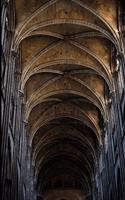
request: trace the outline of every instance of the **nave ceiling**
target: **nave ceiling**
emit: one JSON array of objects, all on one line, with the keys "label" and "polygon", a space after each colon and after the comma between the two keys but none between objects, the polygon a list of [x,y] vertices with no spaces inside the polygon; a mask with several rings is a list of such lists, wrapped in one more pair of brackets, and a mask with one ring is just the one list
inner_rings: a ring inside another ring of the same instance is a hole
[{"label": "nave ceiling", "polygon": [[[28,123],[27,132],[29,143],[32,149],[32,159],[35,171],[36,185],[39,195],[43,192],[49,191],[50,189],[65,188],[69,187],[82,190],[86,197],[91,191],[92,178],[96,164],[97,151],[101,145],[101,140],[105,123],[108,119],[107,108],[108,96],[113,92],[112,71],[112,60],[113,50],[118,53],[120,52],[119,43],[120,43],[116,21],[117,13],[117,5],[115,0],[108,1],[104,0],[98,0],[94,1],[90,0],[61,0],[41,1],[39,0],[21,1],[16,0],[16,20],[15,49],[20,49],[20,55],[21,75],[19,89],[24,93],[25,113],[25,119]],[[46,199],[51,200],[51,196]]]}]

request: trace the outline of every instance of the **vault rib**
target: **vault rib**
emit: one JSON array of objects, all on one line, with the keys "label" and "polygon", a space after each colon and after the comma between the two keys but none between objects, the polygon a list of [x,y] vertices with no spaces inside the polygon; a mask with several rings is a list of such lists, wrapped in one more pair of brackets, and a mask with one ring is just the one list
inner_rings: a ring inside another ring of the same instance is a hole
[{"label": "vault rib", "polygon": [[113,28],[103,17],[98,14],[100,13],[98,13],[94,10],[88,6],[84,4],[81,0],[71,0],[74,2],[87,10],[101,20],[108,28],[115,38],[118,43],[119,41],[118,34],[117,33]]},{"label": "vault rib", "polygon": [[[78,25],[82,27],[82,26],[90,28],[93,30],[99,31],[101,33],[106,37],[111,40],[111,42],[115,44],[116,47],[116,42],[111,34],[106,31],[105,29],[101,28],[101,27],[89,22],[77,19],[78,20],[74,19],[50,19],[52,20],[47,20],[45,21],[34,25],[21,35],[15,43],[15,49],[17,49],[22,40],[27,37],[30,33],[38,29],[39,28],[44,28],[48,26],[63,24],[67,24]],[[120,53],[121,50],[119,49],[119,45],[117,42],[117,48]]]},{"label": "vault rib", "polygon": [[81,92],[73,90],[69,89],[71,90],[69,90],[63,89],[65,90],[60,90],[52,91],[46,94],[45,94],[40,98],[38,98],[36,102],[32,103],[32,105],[26,105],[25,117],[27,121],[28,119],[28,118],[32,110],[36,105],[40,104],[43,100],[44,99],[52,96],[53,95],[57,94],[66,93],[78,95],[89,100],[93,104],[101,111],[101,114],[102,112],[105,117],[106,115],[106,114],[104,110],[103,110],[99,104],[100,103],[97,103],[94,99],[89,96],[86,95]]},{"label": "vault rib", "polygon": [[32,64],[36,64],[35,63],[39,58],[50,50],[52,49],[61,43],[62,42],[58,40],[58,41],[53,42],[53,43],[48,45],[48,46],[43,49],[38,53],[37,54],[25,67],[22,73],[22,81],[21,81],[22,83],[25,76],[27,72],[28,74],[29,69],[34,65]]},{"label": "vault rib", "polygon": [[[110,89],[112,92],[112,84],[109,79],[101,70],[97,69],[97,67],[93,65],[92,66],[90,65],[84,64],[76,60],[66,59],[60,59],[58,60],[54,60],[47,62],[46,62],[42,64],[37,66],[31,70],[29,71],[27,75],[25,75],[25,77],[23,81],[20,82],[22,82],[21,89],[23,92],[26,83],[31,76],[37,73],[41,73],[43,69],[44,70],[48,70],[49,72],[49,69],[46,69],[47,67],[61,64],[64,65],[62,64],[67,64],[74,65],[74,64],[78,66],[87,67],[88,69],[92,69],[96,72],[102,77],[103,77]],[[76,73],[79,71],[77,70],[74,72]],[[59,72],[60,74],[62,73],[60,72]],[[72,75],[72,72],[71,73]]]},{"label": "vault rib", "polygon": [[26,19],[24,23],[22,24],[24,25],[19,25],[21,26],[17,29],[16,30],[15,39],[18,40],[18,38],[20,35],[22,31],[29,22],[42,11],[44,10],[58,1],[59,0],[53,0],[49,1],[43,5],[38,9],[31,15],[27,18]]}]

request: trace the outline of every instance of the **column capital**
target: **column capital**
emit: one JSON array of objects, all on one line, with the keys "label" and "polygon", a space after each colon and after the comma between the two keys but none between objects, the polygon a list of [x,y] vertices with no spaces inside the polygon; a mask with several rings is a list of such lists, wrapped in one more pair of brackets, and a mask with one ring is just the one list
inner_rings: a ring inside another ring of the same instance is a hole
[{"label": "column capital", "polygon": [[115,90],[111,90],[109,93],[111,97],[115,94]]},{"label": "column capital", "polygon": [[24,97],[24,92],[22,90],[18,90],[20,97]]},{"label": "column capital", "polygon": [[18,69],[16,69],[14,73],[16,74],[14,75],[21,75],[21,71]]},{"label": "column capital", "polygon": [[5,0],[3,3],[4,6],[7,7],[9,3],[9,0]]},{"label": "column capital", "polygon": [[17,58],[19,56],[18,52],[14,49],[11,49],[12,56],[15,58]]},{"label": "column capital", "polygon": [[116,55],[116,58],[120,57],[120,56],[124,55],[124,54],[123,50],[119,51],[118,51]]},{"label": "column capital", "polygon": [[24,125],[27,126],[28,126],[28,121],[27,120],[23,120]]}]

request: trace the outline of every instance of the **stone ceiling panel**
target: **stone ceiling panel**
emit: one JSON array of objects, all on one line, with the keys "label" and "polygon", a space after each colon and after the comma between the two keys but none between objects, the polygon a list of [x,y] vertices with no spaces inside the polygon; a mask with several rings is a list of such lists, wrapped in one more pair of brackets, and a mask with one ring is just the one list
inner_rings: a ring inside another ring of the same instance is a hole
[{"label": "stone ceiling panel", "polygon": [[[68,176],[69,171],[70,186],[74,183],[82,188],[83,195],[89,195],[91,188],[92,178],[96,164],[97,151],[101,143],[102,129],[107,119],[107,97],[104,91],[112,92],[113,88],[111,68],[111,49],[114,48],[119,52],[119,41],[116,21],[117,11],[116,0],[98,0],[94,1],[90,0],[45,0],[41,1],[31,0],[26,2],[16,0],[16,22],[15,45],[15,50],[20,49],[21,71],[21,91],[24,92],[25,115],[25,119],[28,123],[27,130],[27,134],[32,151],[32,155],[37,192],[40,194],[44,192],[46,200],[60,200],[59,197],[63,200],[71,200],[71,195],[67,192],[66,196],[62,195],[64,191],[60,194],[54,193],[54,189],[58,186],[58,181],[65,182],[63,190],[69,184],[62,178]],[[74,198],[76,200],[81,198],[76,191]],[[49,195],[50,188],[52,196]],[[83,178],[81,182],[79,176]]]}]

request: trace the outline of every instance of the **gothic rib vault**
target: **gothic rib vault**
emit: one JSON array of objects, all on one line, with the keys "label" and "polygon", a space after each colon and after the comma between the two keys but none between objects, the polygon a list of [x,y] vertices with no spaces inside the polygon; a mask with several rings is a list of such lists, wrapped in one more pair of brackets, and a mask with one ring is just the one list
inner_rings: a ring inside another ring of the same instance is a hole
[{"label": "gothic rib vault", "polygon": [[32,161],[35,171],[34,177],[36,189],[40,197],[44,193],[47,199],[53,199],[59,195],[62,199],[71,198],[71,192],[58,194],[57,192],[50,196],[49,191],[55,190],[59,188],[74,188],[74,198],[78,199],[79,194],[86,197],[91,194],[93,179],[97,165],[98,151],[102,144],[102,138],[105,124],[109,119],[107,111],[108,95],[113,93],[114,89],[112,78],[112,51],[121,52],[120,43],[117,26],[117,8],[115,0],[108,1],[104,0],[99,1],[85,0],[53,0],[49,1],[45,0],[42,1],[38,0],[25,1],[16,0],[16,29],[14,45],[14,50],[20,49],[21,80],[19,84],[19,89],[24,95],[25,119],[27,123],[27,137],[32,150]]}]

